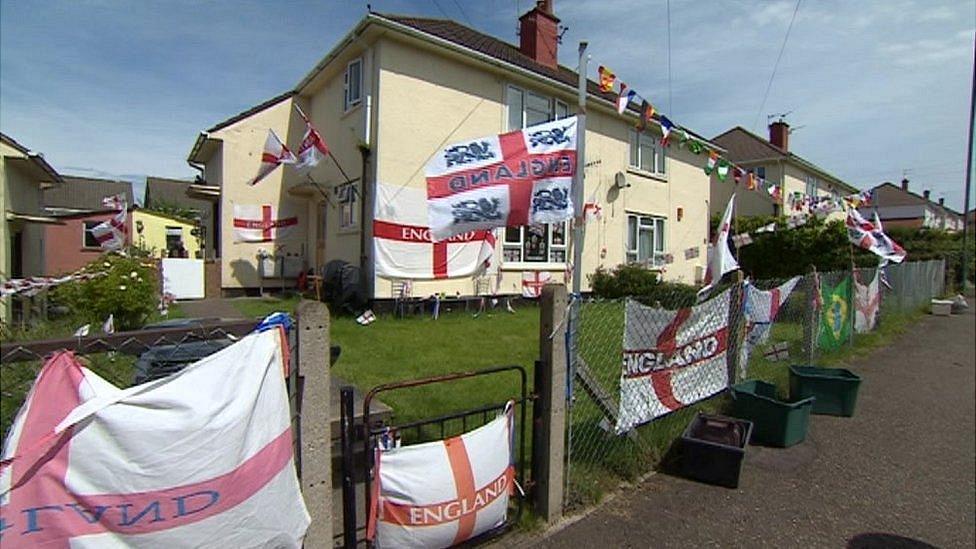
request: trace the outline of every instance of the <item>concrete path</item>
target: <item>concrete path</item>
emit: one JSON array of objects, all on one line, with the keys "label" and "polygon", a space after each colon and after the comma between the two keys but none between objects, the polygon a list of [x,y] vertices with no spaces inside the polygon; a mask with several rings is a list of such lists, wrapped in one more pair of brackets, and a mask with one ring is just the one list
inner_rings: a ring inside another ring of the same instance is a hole
[{"label": "concrete path", "polygon": [[813,416],[807,441],[788,450],[750,446],[737,491],[658,474],[545,540],[535,540],[532,545],[551,547],[923,547],[974,547],[976,502],[976,377],[976,318],[971,309],[967,314],[949,317],[926,317],[892,345],[855,362],[850,368],[864,377],[854,418]]}]

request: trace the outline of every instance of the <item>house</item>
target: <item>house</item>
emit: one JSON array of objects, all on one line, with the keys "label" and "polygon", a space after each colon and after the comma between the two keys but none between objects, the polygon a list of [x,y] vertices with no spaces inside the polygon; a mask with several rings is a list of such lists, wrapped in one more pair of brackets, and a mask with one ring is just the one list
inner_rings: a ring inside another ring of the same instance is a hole
[{"label": "house", "polygon": [[943,197],[936,202],[932,201],[930,190],[925,190],[919,195],[909,190],[909,179],[903,178],[899,186],[889,182],[885,182],[873,188],[873,205],[859,209],[863,215],[870,216],[875,210],[886,228],[897,227],[942,229],[953,232],[963,231],[963,217],[961,213],[956,212],[945,206]]},{"label": "house", "polygon": [[195,220],[196,235],[187,235],[186,241],[198,241],[192,247],[201,251],[201,258],[211,259],[217,256],[214,247],[215,237],[214,228],[217,215],[215,202],[204,198],[197,198],[191,189],[195,182],[149,176],[146,180],[146,188],[143,203],[143,208],[182,219]]},{"label": "house", "polygon": [[[60,223],[56,219],[44,213],[42,199],[43,190],[56,187],[62,184],[62,177],[44,158],[41,154],[30,150],[5,134],[0,133],[0,210],[5,215],[0,225],[0,281],[44,274],[45,246],[45,226]],[[4,298],[0,311],[0,319],[7,323],[18,315],[12,300]]]},{"label": "house", "polygon": [[[796,196],[813,197],[832,197],[839,202],[843,196],[860,192],[856,188],[789,150],[790,126],[782,119],[769,124],[769,140],[738,126],[712,138],[715,143],[727,150],[727,159],[766,180],[780,186],[782,190],[779,200],[774,200],[769,194],[761,192],[750,192],[738,193],[737,206],[739,215],[745,216],[770,215],[785,215],[802,212],[809,213],[809,206],[796,203],[792,198]],[[715,179],[711,182],[712,213],[720,213],[736,188],[730,179],[724,183]],[[841,219],[844,215],[840,210],[827,215],[827,219]]]},{"label": "house", "polygon": [[[43,200],[46,213],[56,218],[63,224],[45,227],[45,237],[47,244],[43,272],[48,275],[56,275],[74,271],[98,258],[104,251],[99,245],[91,231],[97,225],[112,218],[116,211],[101,202],[106,197],[123,194],[131,212],[134,202],[131,182],[72,176],[64,176],[64,183],[56,188],[45,190]],[[133,235],[130,215],[128,219],[128,239]]]},{"label": "house", "polygon": [[134,208],[130,210],[132,234],[131,232],[131,244],[147,252],[154,258],[172,257],[182,257],[184,252],[186,258],[202,258],[201,240],[198,236],[199,227],[196,221],[167,213],[143,208]]},{"label": "house", "polygon": [[[190,190],[219,202],[221,283],[225,295],[252,292],[261,285],[260,255],[273,253],[315,270],[335,258],[365,267],[369,296],[388,299],[396,294],[399,281],[378,277],[373,267],[372,216],[377,183],[426,190],[425,164],[445,144],[509,131],[574,114],[577,109],[577,73],[557,64],[557,20],[549,1],[542,1],[520,17],[520,44],[516,46],[450,20],[369,13],[292,89],[201,132],[187,159],[205,179]],[[638,107],[633,103],[623,117],[615,109],[616,94],[600,92],[595,81],[587,85],[586,179],[584,196],[593,197],[603,210],[602,220],[587,224],[582,269],[584,290],[596,268],[635,261],[662,272],[666,279],[694,283],[702,278],[709,227],[709,179],[702,170],[706,158],[679,146],[660,146],[661,127],[655,122],[643,135],[635,131]],[[499,293],[520,294],[523,273],[549,272],[553,281],[564,281],[569,251],[569,224],[563,223],[529,229],[522,227],[508,228],[496,244],[495,259],[501,259]],[[296,151],[305,127],[294,106],[306,113],[325,139],[336,162],[326,159],[305,176],[285,165],[254,186],[247,185],[257,172],[267,132],[271,128],[289,148]],[[289,236],[262,243],[234,242],[234,205],[271,205],[263,211],[279,220],[294,215],[298,220]],[[438,293],[470,295],[487,292],[484,279],[462,278],[413,282],[413,295],[422,296]]]}]

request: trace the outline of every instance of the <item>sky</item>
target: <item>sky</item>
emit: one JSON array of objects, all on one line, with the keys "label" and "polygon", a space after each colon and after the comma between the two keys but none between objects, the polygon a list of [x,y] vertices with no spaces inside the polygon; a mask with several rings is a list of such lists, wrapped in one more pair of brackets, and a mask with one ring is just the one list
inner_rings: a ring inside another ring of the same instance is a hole
[{"label": "sky", "polygon": [[[709,138],[737,125],[767,136],[767,116],[789,112],[791,150],[857,187],[867,188],[883,181],[899,182],[906,173],[913,190],[931,189],[933,199],[944,197],[948,206],[962,210],[976,19],[976,0],[799,0],[747,0],[555,0],[555,11],[566,30],[558,52],[561,64],[577,68],[577,43],[589,41],[589,76],[595,79],[598,65],[605,65],[676,123]],[[367,13],[366,1],[238,1],[0,0],[0,130],[32,150],[39,151],[60,173],[132,180],[140,197],[146,175],[192,179],[196,173],[185,160],[199,131],[291,88]],[[506,40],[516,42],[517,15],[531,8],[531,0],[370,0],[373,11],[450,18]],[[775,74],[771,76],[795,9],[797,15]],[[668,69],[670,12],[670,75]]]}]

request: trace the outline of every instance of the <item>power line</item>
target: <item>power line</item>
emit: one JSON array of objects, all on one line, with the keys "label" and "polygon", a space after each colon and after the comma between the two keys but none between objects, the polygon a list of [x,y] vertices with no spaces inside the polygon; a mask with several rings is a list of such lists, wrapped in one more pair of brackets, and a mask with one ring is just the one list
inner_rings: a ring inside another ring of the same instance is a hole
[{"label": "power line", "polygon": [[474,26],[462,6],[459,2],[458,0],[453,0],[458,9],[462,15],[462,16],[469,26],[473,27]]},{"label": "power line", "polygon": [[671,49],[671,19],[670,0],[667,0],[667,58],[668,80],[668,114],[674,116],[674,113],[672,103],[672,78]]},{"label": "power line", "polygon": [[801,1],[802,0],[797,0],[797,2],[793,13],[782,45],[778,55],[761,104],[752,128],[755,131],[763,111],[779,64],[786,47]]},{"label": "power line", "polygon": [[450,19],[450,17],[437,0],[432,0],[433,3],[445,18]]}]

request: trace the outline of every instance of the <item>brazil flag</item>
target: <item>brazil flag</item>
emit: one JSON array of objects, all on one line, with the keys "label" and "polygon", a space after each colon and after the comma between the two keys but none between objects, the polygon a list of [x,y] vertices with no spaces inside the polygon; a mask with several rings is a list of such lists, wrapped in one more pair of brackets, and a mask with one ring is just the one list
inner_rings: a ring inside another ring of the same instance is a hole
[{"label": "brazil flag", "polygon": [[833,287],[823,286],[821,292],[823,303],[818,348],[825,350],[836,350],[849,340],[851,325],[851,288],[850,277],[845,277],[842,281]]}]

